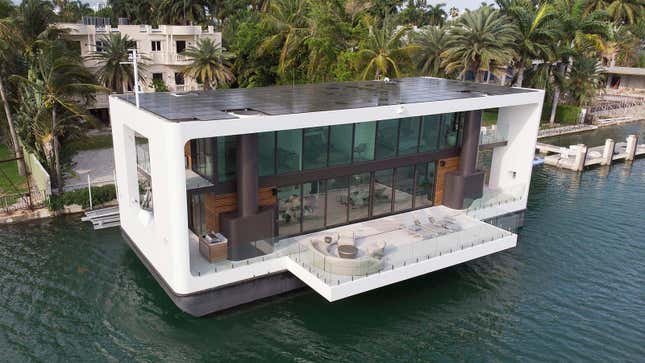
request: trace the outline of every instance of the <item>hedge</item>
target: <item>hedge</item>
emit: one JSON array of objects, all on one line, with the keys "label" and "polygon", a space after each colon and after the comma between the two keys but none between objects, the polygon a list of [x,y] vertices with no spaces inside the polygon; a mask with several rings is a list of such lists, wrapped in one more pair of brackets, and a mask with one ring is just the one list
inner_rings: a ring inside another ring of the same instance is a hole
[{"label": "hedge", "polygon": [[[47,202],[48,208],[53,211],[61,210],[66,206],[75,204],[80,205],[84,208],[89,208],[89,197],[88,188],[84,188],[82,189],[75,190],[56,195],[51,195]],[[93,206],[99,205],[116,199],[116,189],[114,185],[105,185],[107,186],[95,187],[92,188],[92,200]]]},{"label": "hedge", "polygon": [[[562,124],[578,124],[579,116],[581,112],[581,108],[573,105],[567,105],[561,104],[557,106],[556,112],[555,122]],[[550,117],[551,109],[551,104],[544,103],[541,118],[542,122],[548,122]]]}]

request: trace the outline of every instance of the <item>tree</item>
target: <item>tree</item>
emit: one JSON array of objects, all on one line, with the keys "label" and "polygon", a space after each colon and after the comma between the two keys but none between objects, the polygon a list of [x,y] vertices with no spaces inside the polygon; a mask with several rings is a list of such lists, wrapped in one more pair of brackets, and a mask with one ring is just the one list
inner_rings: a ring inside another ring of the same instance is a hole
[{"label": "tree", "polygon": [[60,156],[60,144],[59,139],[62,135],[60,124],[61,120],[70,115],[87,119],[91,118],[80,105],[79,100],[89,101],[95,92],[105,91],[106,89],[95,84],[93,75],[83,65],[80,57],[66,49],[63,41],[43,41],[39,46],[37,54],[30,66],[29,75],[25,77],[21,76],[13,76],[26,90],[35,94],[41,98],[43,107],[50,114],[51,126],[51,148],[53,155],[53,167],[56,177],[56,182],[59,192],[63,191],[63,183]]},{"label": "tree", "polygon": [[565,84],[569,100],[573,103],[579,106],[583,106],[588,105],[602,87],[603,81],[601,63],[596,59],[584,56],[576,56],[571,67],[566,79]]},{"label": "tree", "polygon": [[447,5],[444,3],[440,3],[435,5],[429,5],[425,14],[425,18],[427,19],[427,24],[437,26],[443,26],[449,14],[443,9]]},{"label": "tree", "polygon": [[275,48],[280,49],[280,54],[278,62],[278,75],[284,75],[287,69],[294,66],[296,62],[298,52],[302,51],[301,47],[309,35],[309,19],[307,15],[310,5],[308,0],[278,0],[271,1],[269,9],[263,16],[263,24],[271,34],[264,39],[258,51],[260,55],[265,54]]},{"label": "tree", "polygon": [[514,58],[513,43],[517,36],[517,32],[514,27],[505,16],[501,15],[499,11],[486,6],[474,11],[467,11],[458,18],[456,24],[450,31],[450,39],[448,43],[448,48],[444,53],[445,60],[444,65],[448,73],[459,70],[463,79],[468,69],[474,73],[476,82],[482,82],[480,69],[488,69],[492,61],[502,65],[508,63]]},{"label": "tree", "polygon": [[26,175],[25,161],[21,158],[23,153],[17,135],[11,107],[7,93],[6,80],[11,72],[15,70],[20,54],[16,51],[22,49],[20,31],[16,26],[15,22],[10,19],[2,19],[0,22],[0,96],[9,130],[11,141],[15,156],[18,160],[18,171],[20,175]]},{"label": "tree", "polygon": [[202,82],[204,90],[208,90],[212,88],[216,88],[221,85],[229,85],[235,78],[231,70],[230,60],[233,58],[233,54],[227,52],[218,44],[209,38],[203,38],[197,41],[196,46],[189,47],[184,53],[191,63],[185,69],[186,74]]},{"label": "tree", "polygon": [[367,40],[361,44],[358,54],[359,58],[362,62],[363,70],[361,73],[361,79],[367,79],[370,74],[374,74],[374,79],[379,79],[381,75],[385,76],[400,77],[400,70],[399,63],[403,61],[408,60],[413,51],[417,49],[417,46],[409,45],[403,45],[402,38],[410,31],[410,26],[404,26],[397,29],[391,21],[390,16],[385,16],[380,27],[378,27],[373,24],[369,26],[369,34]]},{"label": "tree", "polygon": [[199,23],[205,19],[205,7],[203,3],[199,1],[189,0],[161,0],[158,8],[159,22],[165,24],[190,25]]},{"label": "tree", "polygon": [[609,3],[605,9],[614,22],[621,24],[634,24],[638,20],[645,16],[645,3],[641,0],[614,0]]},{"label": "tree", "polygon": [[8,18],[9,17],[14,15],[15,11],[15,9],[11,0],[0,0],[0,19]]},{"label": "tree", "polygon": [[535,60],[551,61],[554,57],[553,46],[558,34],[555,25],[556,15],[549,4],[543,4],[539,8],[535,9],[529,1],[519,0],[512,0],[510,1],[497,1],[503,13],[507,15],[512,20],[516,27],[518,36],[515,43],[516,57],[516,74],[514,86],[518,87],[522,87],[525,67]]},{"label": "tree", "polygon": [[[91,54],[87,59],[96,61],[99,67],[96,75],[101,83],[115,92],[122,93],[134,88],[134,70],[132,64],[123,64],[128,61],[129,49],[136,47],[136,43],[127,36],[117,32],[118,33],[111,33],[100,38],[102,45],[102,49]],[[142,75],[146,65],[140,62],[139,67],[139,78],[143,83],[145,80]],[[145,56],[140,59],[145,60]]]},{"label": "tree", "polygon": [[442,66],[442,55],[446,50],[448,42],[448,33],[446,27],[431,27],[424,30],[418,35],[413,38],[419,48],[415,58],[420,69],[424,75],[427,75],[437,77],[446,76]]}]

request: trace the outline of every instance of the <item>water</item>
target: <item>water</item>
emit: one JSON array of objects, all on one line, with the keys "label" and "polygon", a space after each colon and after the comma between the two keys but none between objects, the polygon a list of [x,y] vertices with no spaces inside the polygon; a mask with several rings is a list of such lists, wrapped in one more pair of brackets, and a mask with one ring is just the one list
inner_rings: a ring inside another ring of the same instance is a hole
[{"label": "water", "polygon": [[[645,158],[630,166],[623,164],[577,173],[545,167],[535,168],[526,220],[515,249],[331,304],[308,289],[206,318],[191,318],[177,309],[122,240],[117,230],[95,232],[72,217],[0,228],[0,361],[257,361],[404,361],[643,361],[645,351]],[[634,123],[611,131],[623,135],[640,126]]]}]

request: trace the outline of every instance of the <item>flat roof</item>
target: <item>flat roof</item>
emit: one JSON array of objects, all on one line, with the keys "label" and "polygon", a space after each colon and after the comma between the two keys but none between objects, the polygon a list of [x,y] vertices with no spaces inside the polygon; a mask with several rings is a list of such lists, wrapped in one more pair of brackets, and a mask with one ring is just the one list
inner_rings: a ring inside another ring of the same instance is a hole
[{"label": "flat roof", "polygon": [[[426,77],[416,77],[382,81],[359,81],[251,88],[221,89],[206,91],[197,91],[182,93],[140,93],[140,107],[165,119],[178,122],[232,119],[241,118],[232,113],[242,114],[251,112],[268,115],[279,115],[342,110],[440,101],[535,92],[534,90]],[[115,96],[134,104],[136,99],[132,93]]]},{"label": "flat roof", "polygon": [[611,67],[605,67],[604,70],[605,73],[613,74],[628,75],[645,76],[645,68],[627,67],[622,67],[615,66]]}]

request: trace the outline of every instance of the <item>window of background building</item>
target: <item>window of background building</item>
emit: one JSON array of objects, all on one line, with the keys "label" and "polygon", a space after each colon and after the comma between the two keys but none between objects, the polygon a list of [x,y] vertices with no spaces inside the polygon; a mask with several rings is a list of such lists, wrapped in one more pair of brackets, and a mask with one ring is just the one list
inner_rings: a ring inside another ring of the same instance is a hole
[{"label": "window of background building", "polygon": [[278,131],[277,138],[277,174],[299,171],[301,170],[302,136],[302,129],[296,129],[294,130],[288,130]]},{"label": "window of background building", "polygon": [[317,180],[302,184],[303,196],[303,216],[302,218],[303,232],[324,228],[326,196],[325,180]]},{"label": "window of background building", "polygon": [[153,52],[160,52],[161,50],[161,41],[157,40],[158,41],[151,41],[151,47]]},{"label": "window of background building", "polygon": [[223,182],[232,180],[235,178],[236,170],[236,163],[237,157],[236,153],[237,147],[237,140],[238,136],[217,137],[217,161],[218,181]]},{"label": "window of background building", "polygon": [[163,73],[153,73],[152,75],[153,81],[163,81]]},{"label": "window of background building", "polygon": [[303,152],[303,169],[310,169],[323,168],[327,166],[328,144],[328,127],[316,127],[312,128],[308,128],[304,129]]},{"label": "window of background building", "polygon": [[96,52],[103,52],[105,51],[103,42],[101,41],[97,41],[96,40],[95,45]]},{"label": "window of background building", "polygon": [[327,215],[326,222],[327,226],[331,226],[340,224],[347,223],[347,210],[349,202],[349,197],[348,188],[349,184],[347,175],[342,177],[327,179]]},{"label": "window of background building", "polygon": [[399,119],[394,119],[390,120],[386,120],[378,121],[378,129],[376,135],[376,159],[380,160],[396,156],[397,148],[397,136],[399,123]]},{"label": "window of background building", "polygon": [[258,134],[258,149],[259,153],[258,158],[259,172],[259,176],[275,175],[275,132],[265,132]]},{"label": "window of background building", "polygon": [[174,75],[176,85],[183,85],[185,84],[185,80],[184,73],[180,72],[176,72]]},{"label": "window of background building", "polygon": [[301,205],[301,185],[291,185],[289,186],[282,186],[278,188],[277,196],[278,200],[278,231],[280,236],[286,236],[300,233]]},{"label": "window of background building", "polygon": [[409,117],[407,118],[400,119],[399,141],[398,144],[398,155],[404,155],[416,153],[418,149],[419,139],[419,129],[420,117]]},{"label": "window of background building", "polygon": [[354,139],[354,145],[353,160],[356,162],[374,160],[375,131],[376,129],[376,122],[365,122],[361,123],[355,124]]},{"label": "window of background building", "polygon": [[347,124],[345,125],[339,125],[331,126],[329,144],[329,166],[342,165],[351,163],[352,153],[352,146],[353,124]]},{"label": "window of background building", "polygon": [[186,41],[184,40],[177,40],[176,43],[176,53],[181,53],[185,51],[186,47]]}]

